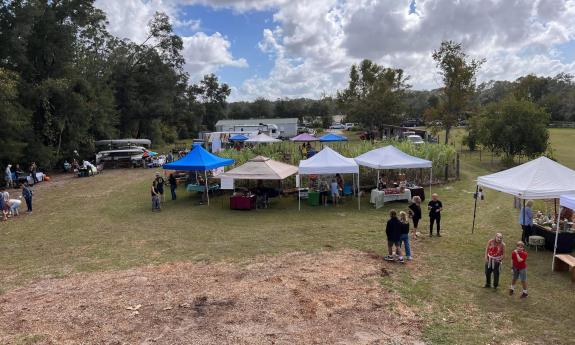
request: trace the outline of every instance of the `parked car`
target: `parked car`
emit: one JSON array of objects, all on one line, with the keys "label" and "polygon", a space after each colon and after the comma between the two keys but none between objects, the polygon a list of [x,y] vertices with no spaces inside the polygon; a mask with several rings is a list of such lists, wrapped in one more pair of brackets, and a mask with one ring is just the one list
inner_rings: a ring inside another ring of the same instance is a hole
[{"label": "parked car", "polygon": [[345,123],[345,125],[344,125],[346,130],[349,131],[350,131],[357,125],[354,123]]},{"label": "parked car", "polygon": [[407,138],[407,140],[416,145],[419,145],[424,143],[423,139],[418,135],[408,135]]},{"label": "parked car", "polygon": [[346,129],[346,126],[344,124],[338,123],[334,123],[336,124],[332,124],[329,128],[330,129]]}]

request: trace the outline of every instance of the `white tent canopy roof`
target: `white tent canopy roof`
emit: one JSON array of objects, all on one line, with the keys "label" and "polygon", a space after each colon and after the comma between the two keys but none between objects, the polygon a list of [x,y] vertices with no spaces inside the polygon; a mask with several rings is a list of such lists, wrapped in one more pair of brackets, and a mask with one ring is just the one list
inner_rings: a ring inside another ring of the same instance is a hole
[{"label": "white tent canopy roof", "polygon": [[281,142],[281,140],[273,138],[269,136],[264,133],[262,133],[252,137],[245,141],[247,143],[266,143]]},{"label": "white tent canopy roof", "polygon": [[489,175],[478,177],[477,184],[480,186],[492,189],[513,195],[522,199],[545,199],[558,198],[562,195],[567,194],[575,194],[575,171],[564,166],[546,157],[541,157],[513,168]]},{"label": "white tent canopy roof", "polygon": [[560,206],[563,207],[569,208],[573,210],[575,210],[575,194],[571,195],[561,195],[560,198]]},{"label": "white tent canopy roof", "polygon": [[282,180],[298,172],[298,168],[294,166],[273,160],[269,158],[261,156],[258,156],[251,159],[242,165],[217,176],[217,178],[227,178],[251,180]]},{"label": "white tent canopy roof", "polygon": [[299,174],[305,175],[318,174],[325,174],[348,173],[359,174],[359,167],[354,159],[345,157],[327,146],[325,148],[310,158],[305,160],[301,160],[299,166]]},{"label": "white tent canopy roof", "polygon": [[369,167],[375,169],[399,169],[422,168],[432,168],[432,162],[428,160],[423,159],[409,155],[391,145],[387,146],[372,150],[361,155],[355,158],[355,161],[360,165]]}]

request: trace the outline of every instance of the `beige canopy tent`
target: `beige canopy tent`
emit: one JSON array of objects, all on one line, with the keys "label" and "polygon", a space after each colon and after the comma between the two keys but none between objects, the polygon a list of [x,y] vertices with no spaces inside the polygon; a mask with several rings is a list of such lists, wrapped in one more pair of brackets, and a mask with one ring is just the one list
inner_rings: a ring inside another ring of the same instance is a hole
[{"label": "beige canopy tent", "polygon": [[273,160],[263,156],[258,156],[251,159],[242,165],[217,176],[218,178],[227,179],[261,180],[282,180],[297,173],[298,167]]}]

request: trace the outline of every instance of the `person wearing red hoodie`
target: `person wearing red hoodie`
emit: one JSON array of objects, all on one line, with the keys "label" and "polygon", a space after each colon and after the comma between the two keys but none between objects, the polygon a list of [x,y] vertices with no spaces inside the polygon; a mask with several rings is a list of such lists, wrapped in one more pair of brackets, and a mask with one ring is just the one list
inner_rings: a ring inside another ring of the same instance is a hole
[{"label": "person wearing red hoodie", "polygon": [[520,298],[525,298],[528,296],[526,279],[527,277],[527,269],[526,260],[528,255],[524,247],[524,243],[520,240],[516,245],[516,249],[512,253],[512,270],[513,274],[512,279],[512,283],[509,292],[510,295],[513,295],[515,290],[515,285],[518,279],[520,280],[523,288]]}]

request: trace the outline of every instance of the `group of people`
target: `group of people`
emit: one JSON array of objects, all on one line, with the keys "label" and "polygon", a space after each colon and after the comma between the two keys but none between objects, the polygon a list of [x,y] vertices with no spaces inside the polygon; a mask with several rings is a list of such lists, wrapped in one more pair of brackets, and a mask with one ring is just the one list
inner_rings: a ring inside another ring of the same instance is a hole
[{"label": "group of people", "polygon": [[[383,259],[390,261],[398,261],[403,263],[406,258],[412,260],[410,240],[410,227],[408,217],[412,219],[413,225],[413,237],[417,238],[419,222],[422,218],[421,199],[419,196],[413,196],[407,212],[403,211],[398,212],[395,210],[390,210],[390,218],[387,222],[386,227],[386,232],[388,247],[388,254]],[[443,208],[442,202],[438,199],[438,195],[434,193],[428,204],[428,208],[430,221],[430,237],[432,237],[434,224],[436,224],[437,237],[441,237],[440,226],[441,212]],[[405,249],[405,258],[402,252],[403,246]]]},{"label": "group of people", "polygon": [[[484,256],[485,264],[485,270],[486,282],[484,287],[497,289],[499,284],[499,277],[505,255],[506,247],[501,233],[497,233],[494,238],[489,240],[486,247]],[[527,269],[526,260],[528,255],[523,241],[518,241],[511,255],[512,271],[512,280],[508,295],[513,295],[515,292],[515,285],[519,279],[520,280],[522,287],[521,299],[528,297],[527,282]],[[491,283],[491,279],[493,276],[493,286]]]},{"label": "group of people", "polygon": [[328,199],[331,195],[332,202],[334,206],[337,206],[339,201],[340,196],[343,194],[344,185],[344,181],[342,176],[338,172],[332,180],[328,184],[328,181],[324,179],[320,179],[318,189],[320,196],[320,201],[322,205],[327,206],[328,202]]},{"label": "group of people", "polygon": [[19,188],[22,183],[21,182],[22,178],[29,176],[34,184],[38,182],[37,176],[38,168],[36,162],[31,162],[27,173],[23,170],[21,168],[19,164],[13,165],[8,163],[5,169],[5,175],[4,179],[6,188]]},{"label": "group of people", "polygon": [[317,153],[316,151],[308,141],[307,143],[303,143],[301,147],[300,148],[300,152],[303,158],[305,159],[310,158],[316,154]]},{"label": "group of people", "polygon": [[[152,211],[161,211],[161,203],[165,201],[164,192],[164,187],[166,182],[159,172],[155,172],[155,177],[152,183],[151,189],[152,207]],[[174,174],[172,172],[168,178],[168,183],[170,187],[171,197],[172,200],[176,200],[177,196],[176,194],[177,184],[177,180]]]},{"label": "group of people", "polygon": [[33,192],[27,181],[22,186],[22,194],[20,198],[11,198],[9,192],[5,191],[0,193],[0,209],[2,213],[1,221],[6,221],[10,217],[14,217],[19,216],[20,212],[21,201],[22,197],[25,201],[27,206],[27,213],[32,213],[32,202]]}]

